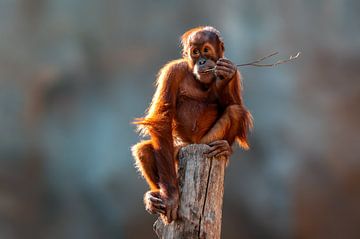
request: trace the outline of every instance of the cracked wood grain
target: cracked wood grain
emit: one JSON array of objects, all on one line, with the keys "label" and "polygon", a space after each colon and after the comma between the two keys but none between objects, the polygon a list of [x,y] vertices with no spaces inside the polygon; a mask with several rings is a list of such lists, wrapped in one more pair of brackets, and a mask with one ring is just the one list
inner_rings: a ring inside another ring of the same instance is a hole
[{"label": "cracked wood grain", "polygon": [[223,188],[224,180],[225,166],[227,158],[223,157],[217,158],[207,158],[202,155],[210,146],[202,144],[193,144],[182,148],[179,153],[179,168],[178,173],[180,189],[180,204],[178,213],[179,219],[165,226],[159,218],[154,224],[154,229],[159,238],[164,239],[176,238],[203,239],[216,239],[220,238],[221,232],[221,223],[224,186]]}]

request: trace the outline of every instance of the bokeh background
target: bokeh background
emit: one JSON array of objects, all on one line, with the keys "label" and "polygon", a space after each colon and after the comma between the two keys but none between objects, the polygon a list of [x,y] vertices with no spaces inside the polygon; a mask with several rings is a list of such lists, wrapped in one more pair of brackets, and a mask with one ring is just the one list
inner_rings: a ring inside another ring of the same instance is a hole
[{"label": "bokeh background", "polygon": [[213,25],[221,31],[225,40],[226,56],[237,63],[245,63],[278,49],[282,58],[301,50],[303,56],[295,62],[272,68],[242,68],[245,102],[255,118],[255,128],[250,138],[252,149],[246,152],[236,149],[226,173],[222,236],[226,238],[266,239],[271,238],[319,239],[360,238],[360,0],[277,0],[271,1],[249,0],[198,1],[64,0],[0,0],[0,239],[41,239],[156,238],[151,228],[155,218],[144,211],[142,196],[147,189],[145,183],[136,172],[129,148],[140,139],[129,122],[135,117],[142,116],[152,97],[156,73],[163,64],[180,56],[179,36],[188,29],[200,25]]}]

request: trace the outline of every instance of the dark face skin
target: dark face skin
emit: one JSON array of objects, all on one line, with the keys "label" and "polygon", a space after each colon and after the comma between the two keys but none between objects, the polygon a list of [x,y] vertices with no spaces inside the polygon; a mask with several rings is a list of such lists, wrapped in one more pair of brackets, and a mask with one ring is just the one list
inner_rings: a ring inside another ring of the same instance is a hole
[{"label": "dark face skin", "polygon": [[199,31],[189,37],[189,46],[188,53],[194,67],[193,72],[196,77],[201,83],[206,84],[211,84],[216,78],[214,71],[210,71],[206,72],[205,71],[216,66],[216,63],[223,54],[223,49],[221,44],[218,38],[215,33],[210,32],[206,31]]}]

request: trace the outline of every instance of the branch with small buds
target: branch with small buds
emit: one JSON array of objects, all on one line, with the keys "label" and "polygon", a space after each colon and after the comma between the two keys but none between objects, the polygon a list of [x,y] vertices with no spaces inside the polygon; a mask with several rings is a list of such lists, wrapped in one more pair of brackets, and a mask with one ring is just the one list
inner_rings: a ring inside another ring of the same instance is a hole
[{"label": "branch with small buds", "polygon": [[[265,67],[273,67],[282,64],[292,61],[300,57],[301,52],[297,52],[297,54],[295,55],[291,55],[288,59],[280,60],[279,60],[274,63],[269,64],[265,64],[259,63],[266,59],[276,55],[280,53],[278,52],[274,52],[272,53],[254,61],[248,63],[240,64],[235,65],[238,67],[246,66]],[[214,71],[215,69],[215,67],[208,69],[204,72]]]}]

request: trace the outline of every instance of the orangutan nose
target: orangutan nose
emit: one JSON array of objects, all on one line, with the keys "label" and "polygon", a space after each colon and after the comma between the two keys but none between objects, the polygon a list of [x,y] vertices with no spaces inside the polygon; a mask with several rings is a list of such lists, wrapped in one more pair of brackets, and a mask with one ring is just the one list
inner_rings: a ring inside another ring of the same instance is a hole
[{"label": "orangutan nose", "polygon": [[198,62],[199,65],[204,65],[206,63],[206,59],[204,58],[200,58]]}]

